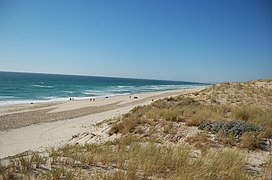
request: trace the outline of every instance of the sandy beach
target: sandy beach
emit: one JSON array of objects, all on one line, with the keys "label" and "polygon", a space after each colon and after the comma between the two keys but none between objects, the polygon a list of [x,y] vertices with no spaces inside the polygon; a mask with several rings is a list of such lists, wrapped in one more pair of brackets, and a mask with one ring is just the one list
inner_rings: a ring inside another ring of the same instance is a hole
[{"label": "sandy beach", "polygon": [[1,106],[0,111],[0,159],[30,150],[37,150],[41,151],[47,148],[59,146],[66,143],[89,143],[102,141],[107,136],[104,132],[108,127],[97,128],[96,124],[110,118],[117,117],[128,112],[133,108],[140,105],[150,104],[154,100],[167,97],[199,91],[203,89],[203,87],[192,89],[184,89],[136,94],[123,96],[118,96],[105,98],[101,98],[91,101],[89,99],[83,100],[66,101],[35,104],[26,104]]}]

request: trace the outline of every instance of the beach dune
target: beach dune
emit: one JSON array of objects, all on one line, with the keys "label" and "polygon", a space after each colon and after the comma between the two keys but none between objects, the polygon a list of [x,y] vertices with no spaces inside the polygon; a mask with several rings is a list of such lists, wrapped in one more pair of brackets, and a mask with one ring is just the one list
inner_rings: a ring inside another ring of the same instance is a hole
[{"label": "beach dune", "polygon": [[[2,106],[0,112],[0,123],[1,127],[0,136],[0,159],[30,150],[34,151],[37,150],[42,151],[47,148],[60,146],[71,141],[72,138],[80,134],[92,135],[91,138],[96,134],[101,134],[101,129],[99,130],[95,125],[103,120],[119,116],[130,111],[133,108],[140,105],[150,104],[154,100],[186,93],[190,93],[198,91],[204,88],[202,87],[191,89],[184,89],[136,94],[128,96],[118,96],[107,98],[96,99],[96,101],[82,100],[69,101],[50,103],[12,105]],[[85,140],[79,141],[82,143],[89,143],[94,142],[89,138],[85,137]],[[103,129],[103,136],[107,136]],[[138,97],[138,99],[134,99],[133,97]]]}]

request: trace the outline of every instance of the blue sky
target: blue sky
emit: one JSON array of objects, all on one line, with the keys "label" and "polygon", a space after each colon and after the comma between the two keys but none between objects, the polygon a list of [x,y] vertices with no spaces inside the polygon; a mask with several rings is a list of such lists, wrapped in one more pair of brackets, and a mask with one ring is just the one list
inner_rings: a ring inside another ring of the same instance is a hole
[{"label": "blue sky", "polygon": [[73,74],[160,79],[206,82],[231,81],[241,81],[264,78],[272,78],[272,1],[268,0],[153,0],[103,0],[95,1],[83,0],[77,1],[73,0],[47,0],[42,1],[0,0],[0,71],[44,72],[48,73]]}]

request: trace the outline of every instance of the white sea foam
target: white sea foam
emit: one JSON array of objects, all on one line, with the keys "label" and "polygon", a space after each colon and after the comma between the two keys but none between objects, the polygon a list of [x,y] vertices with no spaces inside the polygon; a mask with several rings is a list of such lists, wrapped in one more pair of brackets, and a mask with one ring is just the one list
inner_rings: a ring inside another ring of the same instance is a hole
[{"label": "white sea foam", "polygon": [[[99,90],[84,90],[80,92],[83,96],[78,97],[74,96],[70,96],[76,100],[86,99],[93,98],[101,98],[117,96],[133,94],[133,93],[150,92],[167,90],[180,89],[185,89],[189,88],[198,87],[198,85],[146,85],[142,86],[111,86],[107,88]],[[58,97],[54,96],[42,97],[38,100],[31,99],[21,100],[16,100],[15,97],[11,96],[0,96],[0,105],[15,104],[21,104],[38,103],[42,103],[60,101],[67,101],[71,98],[69,97]],[[49,88],[53,86],[34,85],[33,86]],[[72,95],[75,91],[64,91],[62,92],[68,93]],[[13,99],[15,100],[10,100]]]},{"label": "white sea foam", "polygon": [[81,94],[88,95],[92,97],[104,97],[108,96],[109,97],[114,96],[125,95],[130,94],[135,92],[131,91],[127,91],[129,90],[114,88],[116,89],[110,88],[112,89],[95,90],[87,90],[81,91]]},{"label": "white sea foam", "polygon": [[126,89],[109,89],[111,90],[107,90],[107,92],[114,92],[112,93],[117,92],[127,92],[132,90]]},{"label": "white sea foam", "polygon": [[93,96],[79,97],[74,97],[76,101],[77,100],[81,100],[93,98],[97,98],[97,99],[101,98],[110,97],[121,96],[130,94],[132,93],[121,93],[119,94],[106,94],[98,96]]},{"label": "white sea foam", "polygon": [[11,99],[15,97],[13,96],[0,96],[0,100],[3,99]]},{"label": "white sea foam", "polygon": [[72,91],[63,91],[63,92],[71,94],[75,92]]},{"label": "white sea foam", "polygon": [[0,106],[2,105],[6,105],[21,104],[40,103],[56,102],[61,101],[66,101],[70,99],[68,98],[63,98],[47,97],[49,98],[45,98],[44,100],[32,100],[34,99],[30,100],[12,100],[0,101]]},{"label": "white sea foam", "polygon": [[151,91],[155,91],[168,90],[179,89],[183,89],[191,87],[194,87],[190,85],[145,85],[147,86],[142,86],[142,90]]},{"label": "white sea foam", "polygon": [[105,91],[99,90],[83,90],[85,91],[81,91],[81,93],[87,95],[91,95],[98,96],[106,94]]},{"label": "white sea foam", "polygon": [[53,88],[53,86],[40,85],[31,85],[35,87],[48,88]]},{"label": "white sea foam", "polygon": [[135,86],[111,86],[108,88],[113,89],[131,89],[137,87]]}]

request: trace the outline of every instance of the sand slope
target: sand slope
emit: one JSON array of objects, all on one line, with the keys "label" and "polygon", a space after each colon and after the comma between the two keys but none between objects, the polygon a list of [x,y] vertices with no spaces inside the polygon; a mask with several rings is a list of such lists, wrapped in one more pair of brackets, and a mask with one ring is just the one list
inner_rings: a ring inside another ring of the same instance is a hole
[{"label": "sand slope", "polygon": [[[130,111],[134,107],[140,105],[152,103],[152,99],[157,99],[172,96],[174,96],[185,93],[189,93],[201,90],[202,88],[195,88],[197,89],[192,89],[156,92],[132,95],[132,98],[125,96],[112,97],[103,99],[98,99],[92,103],[88,100],[68,101],[66,102],[37,105],[39,107],[33,107],[33,105],[17,105],[3,107],[0,113],[0,123],[2,127],[6,123],[13,122],[12,126],[6,126],[8,130],[0,131],[0,159],[5,157],[10,156],[30,150],[44,150],[45,148],[59,146],[72,140],[72,136],[86,133],[87,135],[98,133],[98,131],[95,124],[104,120],[121,115]],[[83,143],[88,143],[90,139],[86,138],[80,142]],[[52,117],[48,115],[53,113],[55,118],[47,119],[47,117]],[[27,124],[20,122],[27,119]],[[139,99],[132,99],[135,95]],[[33,119],[33,113],[40,115],[38,116],[35,115]],[[12,127],[19,127],[13,130]]]}]

